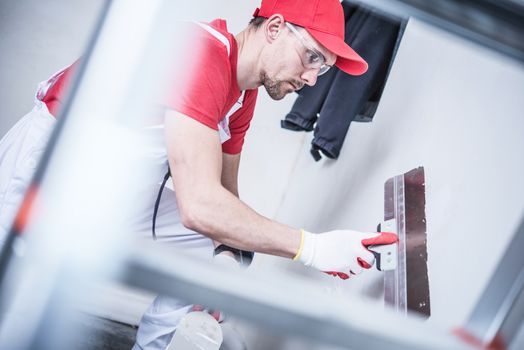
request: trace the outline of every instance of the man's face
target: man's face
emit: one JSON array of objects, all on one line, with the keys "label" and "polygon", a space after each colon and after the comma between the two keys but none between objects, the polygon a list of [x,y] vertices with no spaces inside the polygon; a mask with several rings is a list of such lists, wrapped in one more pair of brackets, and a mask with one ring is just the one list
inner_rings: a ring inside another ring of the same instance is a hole
[{"label": "man's face", "polygon": [[311,48],[321,54],[327,65],[334,65],[337,56],[330,52],[321,45],[304,29],[299,27],[295,27],[299,33],[299,37],[291,29],[284,25],[282,29],[283,31],[275,43],[269,48],[270,52],[266,60],[266,69],[262,70],[261,77],[261,81],[270,97],[275,100],[280,100],[288,94],[300,89],[306,84],[311,86],[315,85],[320,68],[309,68],[308,62],[310,62],[312,53]]}]

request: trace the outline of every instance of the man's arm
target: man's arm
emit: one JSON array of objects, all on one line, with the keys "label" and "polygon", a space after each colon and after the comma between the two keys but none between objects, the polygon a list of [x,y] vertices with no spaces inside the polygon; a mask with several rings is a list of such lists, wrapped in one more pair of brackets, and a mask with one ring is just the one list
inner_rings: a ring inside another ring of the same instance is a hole
[{"label": "man's arm", "polygon": [[[240,154],[230,155],[232,154],[222,153],[222,165],[221,182],[224,187],[238,198],[239,198],[238,185],[238,175],[240,160]],[[217,247],[222,243],[214,240],[214,246]],[[233,256],[232,252],[223,252],[229,255]]]},{"label": "man's arm", "polygon": [[231,154],[223,153],[222,158],[222,165],[221,182],[223,186],[237,197],[239,197],[238,186],[238,176],[240,160],[240,154],[236,154],[232,155]]},{"label": "man's arm", "polygon": [[[170,111],[166,116],[165,125],[169,163],[183,225],[229,246],[248,251],[253,251],[290,258],[294,257],[304,265],[313,267],[319,270],[359,274],[363,268],[370,268],[374,261],[374,255],[363,246],[366,240],[373,239],[374,244],[390,244],[396,242],[396,234],[386,234],[366,233],[348,230],[337,230],[315,234],[294,229],[261,216],[242,202],[223,185],[222,180],[223,169],[222,152],[218,132],[178,112]],[[232,181],[226,175],[225,181]]]},{"label": "man's arm", "polygon": [[[295,256],[300,245],[301,237],[300,231],[261,216],[242,202],[226,188],[222,181],[222,172],[223,166],[221,145],[218,132],[180,113],[170,110],[165,117],[165,126],[168,156],[173,182],[177,195],[177,202],[181,215],[183,225],[215,240],[239,249],[264,253],[291,258]],[[225,177],[227,186],[231,185],[231,178]]]}]

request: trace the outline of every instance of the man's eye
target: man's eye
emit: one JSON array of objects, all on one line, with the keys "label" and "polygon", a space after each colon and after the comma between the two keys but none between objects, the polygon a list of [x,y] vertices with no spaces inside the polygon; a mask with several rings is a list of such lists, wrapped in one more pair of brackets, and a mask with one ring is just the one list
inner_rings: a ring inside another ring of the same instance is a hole
[{"label": "man's eye", "polygon": [[310,64],[318,63],[320,60],[320,56],[314,52],[310,50],[307,50],[306,53],[307,58],[307,62]]}]

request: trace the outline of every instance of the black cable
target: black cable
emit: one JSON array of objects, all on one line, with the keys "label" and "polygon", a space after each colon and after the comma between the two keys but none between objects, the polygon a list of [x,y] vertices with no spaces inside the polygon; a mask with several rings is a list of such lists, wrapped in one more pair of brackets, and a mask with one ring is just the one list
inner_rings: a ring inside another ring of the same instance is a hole
[{"label": "black cable", "polygon": [[157,239],[156,234],[155,227],[156,229],[156,219],[161,197],[167,181],[171,175],[169,168],[165,176],[159,190],[155,204],[154,211],[152,219],[152,236],[155,241]]}]

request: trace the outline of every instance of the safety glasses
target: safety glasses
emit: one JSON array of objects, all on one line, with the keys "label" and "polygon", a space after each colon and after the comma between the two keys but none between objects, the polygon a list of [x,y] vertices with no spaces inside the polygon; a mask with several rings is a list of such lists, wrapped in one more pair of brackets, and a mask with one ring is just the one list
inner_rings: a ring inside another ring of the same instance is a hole
[{"label": "safety glasses", "polygon": [[323,54],[314,48],[310,43],[296,28],[292,23],[286,22],[286,26],[290,29],[301,42],[306,49],[305,54],[301,55],[302,62],[305,68],[312,69],[319,69],[318,76],[325,74],[332,66],[326,64],[326,59]]}]

